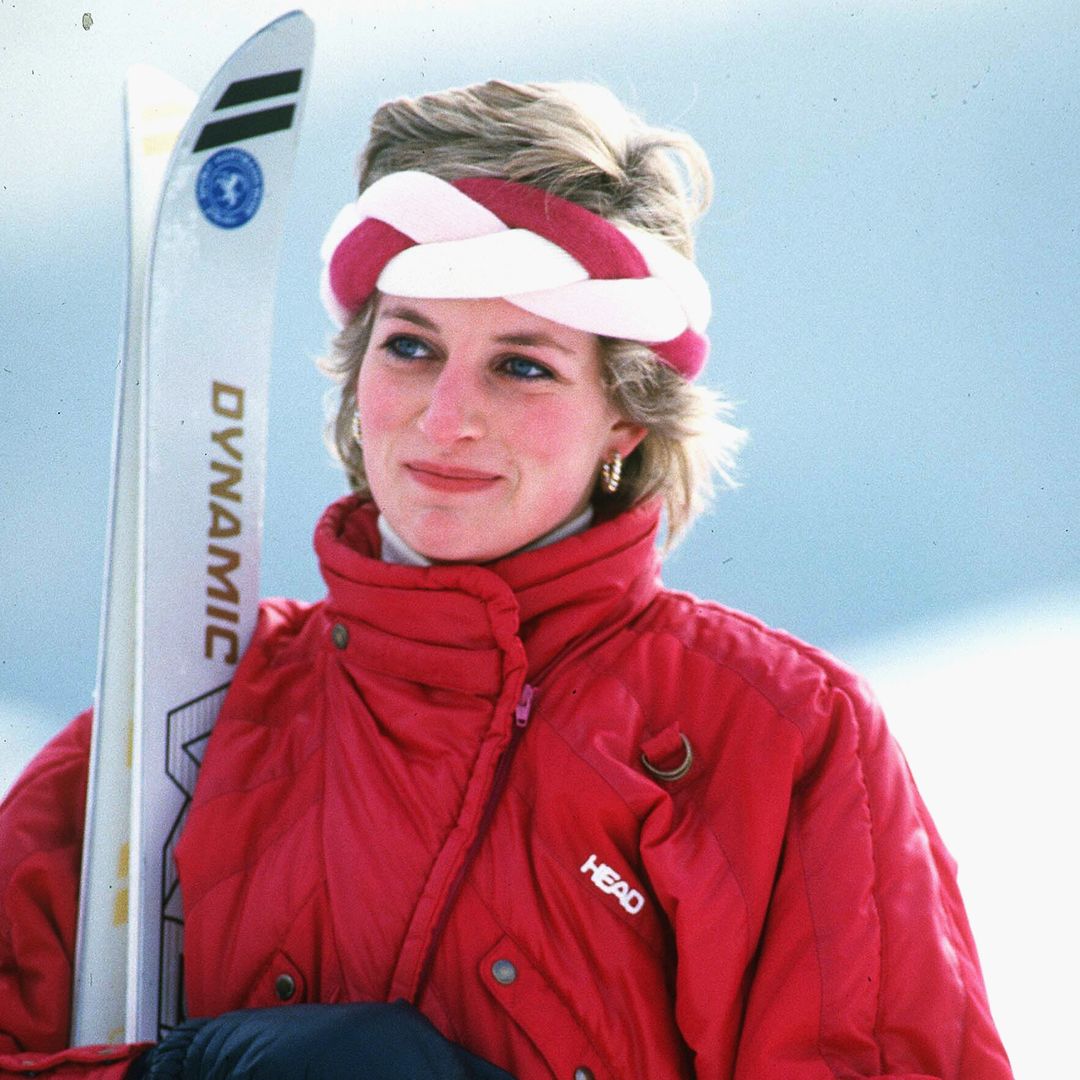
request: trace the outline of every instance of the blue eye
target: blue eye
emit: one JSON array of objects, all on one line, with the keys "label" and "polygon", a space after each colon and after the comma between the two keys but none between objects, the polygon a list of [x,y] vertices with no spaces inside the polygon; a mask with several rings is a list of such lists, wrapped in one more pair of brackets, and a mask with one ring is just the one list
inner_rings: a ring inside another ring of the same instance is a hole
[{"label": "blue eye", "polygon": [[552,374],[550,370],[541,364],[524,356],[515,356],[507,357],[504,363],[506,372],[515,378],[528,379],[552,378]]},{"label": "blue eye", "polygon": [[420,339],[410,335],[394,335],[386,341],[383,347],[394,356],[403,359],[418,359],[425,358],[431,355],[431,349]]}]

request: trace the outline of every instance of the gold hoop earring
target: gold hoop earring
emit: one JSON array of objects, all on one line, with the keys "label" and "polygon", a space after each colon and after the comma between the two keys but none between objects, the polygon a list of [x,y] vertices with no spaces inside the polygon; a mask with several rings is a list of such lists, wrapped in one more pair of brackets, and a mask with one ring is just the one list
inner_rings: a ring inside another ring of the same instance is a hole
[{"label": "gold hoop earring", "polygon": [[351,428],[351,432],[353,440],[358,446],[362,446],[363,443],[360,425],[359,413],[354,412]]},{"label": "gold hoop earring", "polygon": [[607,494],[616,494],[621,480],[623,457],[616,451],[609,460],[604,461],[601,465],[600,472],[601,485]]}]

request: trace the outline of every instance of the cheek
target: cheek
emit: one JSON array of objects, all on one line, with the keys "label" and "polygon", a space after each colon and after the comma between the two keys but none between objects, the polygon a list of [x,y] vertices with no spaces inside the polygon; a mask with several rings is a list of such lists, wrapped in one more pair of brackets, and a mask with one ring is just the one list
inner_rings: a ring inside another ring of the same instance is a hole
[{"label": "cheek", "polygon": [[598,418],[606,413],[604,401],[569,408],[554,405],[521,419],[516,428],[518,432],[518,446],[534,461],[561,474],[566,484],[575,485],[583,473],[589,472],[598,464],[603,453],[603,442],[607,429]]},{"label": "cheek", "polygon": [[392,428],[395,414],[401,407],[400,397],[380,374],[376,365],[364,365],[361,369],[357,387],[356,406],[366,443],[369,436]]}]

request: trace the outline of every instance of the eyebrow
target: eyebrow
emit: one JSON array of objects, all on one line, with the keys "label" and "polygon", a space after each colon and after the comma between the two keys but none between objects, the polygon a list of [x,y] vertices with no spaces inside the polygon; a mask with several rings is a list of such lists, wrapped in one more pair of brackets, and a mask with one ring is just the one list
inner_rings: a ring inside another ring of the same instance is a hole
[{"label": "eyebrow", "polygon": [[513,334],[503,335],[495,339],[498,343],[530,347],[550,347],[569,355],[575,355],[574,350],[567,347],[548,335],[541,333],[528,333],[526,334]]},{"label": "eyebrow", "polygon": [[438,332],[439,328],[436,323],[428,319],[412,308],[395,306],[386,308],[379,311],[378,318],[395,318],[410,322],[434,332]]},{"label": "eyebrow", "polygon": [[[548,334],[531,332],[504,334],[494,339],[497,343],[525,347],[550,347],[569,355],[575,355],[574,350],[564,345]],[[414,309],[406,306],[392,306],[379,311],[379,318],[394,318],[409,322],[435,333],[440,332],[440,326]]]}]

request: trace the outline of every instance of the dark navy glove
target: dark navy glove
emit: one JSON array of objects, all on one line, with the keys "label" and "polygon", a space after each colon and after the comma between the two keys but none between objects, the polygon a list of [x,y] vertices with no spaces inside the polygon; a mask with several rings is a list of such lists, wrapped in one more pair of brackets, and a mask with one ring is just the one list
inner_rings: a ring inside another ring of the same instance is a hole
[{"label": "dark navy glove", "polygon": [[422,1014],[401,1000],[392,1004],[370,1003],[326,1005],[307,1004],[230,1012],[216,1018],[187,1021],[139,1059],[128,1073],[130,1078],[182,1080],[346,1080],[514,1080],[510,1075],[445,1039]]}]

